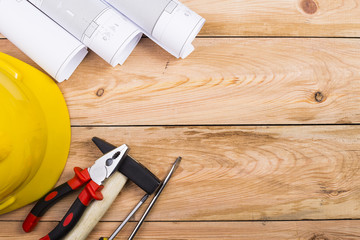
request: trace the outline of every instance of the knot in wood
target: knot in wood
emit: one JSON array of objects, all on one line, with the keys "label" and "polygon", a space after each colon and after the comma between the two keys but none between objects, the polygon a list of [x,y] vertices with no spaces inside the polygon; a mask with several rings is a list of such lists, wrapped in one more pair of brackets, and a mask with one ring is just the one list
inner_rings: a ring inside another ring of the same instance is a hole
[{"label": "knot in wood", "polygon": [[322,234],[321,235],[315,234],[308,240],[329,240],[329,238],[328,238]]},{"label": "knot in wood", "polygon": [[99,98],[100,97],[104,94],[104,90],[105,89],[101,88],[97,90],[96,94]]},{"label": "knot in wood", "polygon": [[317,12],[318,7],[317,3],[313,0],[302,0],[301,3],[301,7],[305,13],[309,14],[313,14]]},{"label": "knot in wood", "polygon": [[319,103],[321,103],[324,99],[324,95],[320,92],[316,92],[315,95],[315,101]]}]

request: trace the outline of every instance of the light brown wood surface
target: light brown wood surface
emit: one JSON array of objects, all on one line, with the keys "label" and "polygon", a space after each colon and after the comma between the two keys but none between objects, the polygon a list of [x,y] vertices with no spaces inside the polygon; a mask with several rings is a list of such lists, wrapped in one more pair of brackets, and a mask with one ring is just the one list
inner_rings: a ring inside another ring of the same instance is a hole
[{"label": "light brown wood surface", "polygon": [[[330,219],[358,218],[360,209],[360,175],[359,171],[360,144],[359,140],[360,126],[324,126],[320,127],[306,126],[290,126],[286,127],[113,127],[98,128],[78,127],[72,129],[73,140],[68,162],[60,183],[73,176],[72,170],[75,166],[86,167],[90,165],[94,158],[101,155],[90,141],[94,136],[113,141],[117,146],[126,143],[131,147],[131,155],[143,163],[160,178],[164,178],[172,163],[179,154],[184,158],[180,167],[148,219],[154,221],[200,221],[275,220]],[[132,184],[128,184],[103,219],[107,221],[115,221],[124,218],[129,210],[138,202],[144,193]],[[61,218],[69,203],[64,201],[54,206],[43,220],[55,221]],[[30,209],[26,208],[2,217],[8,221],[12,219],[21,220]],[[135,214],[135,219],[139,220],[139,214]]]},{"label": "light brown wood surface", "polygon": [[[93,53],[89,55],[70,80],[59,85],[69,106],[72,124],[77,125],[156,125],[183,124],[187,125],[202,124],[269,124],[358,123],[360,115],[360,62],[358,58],[360,54],[360,42],[354,39],[196,39],[195,44],[197,50],[185,60],[179,60],[172,57],[149,40],[144,39],[129,58],[124,66],[113,68]],[[5,49],[5,53],[29,61],[22,53],[7,41],[3,40],[0,44],[0,49]]]},{"label": "light brown wood surface", "polygon": [[[72,127],[72,140],[69,158],[59,184],[73,177],[73,166],[88,167],[101,154],[91,142],[91,137],[98,136],[118,145],[126,143],[131,147],[131,154],[161,178],[165,176],[175,158],[181,154],[183,161],[140,231],[137,239],[270,239],[317,240],[360,239],[359,221],[360,217],[360,33],[360,0],[279,0],[275,1],[253,0],[183,0],[185,4],[208,20],[194,44],[196,49],[187,59],[177,60],[148,39],[144,37],[124,65],[112,68],[91,51],[69,81],[59,84],[69,108]],[[48,233],[62,217],[77,195],[75,192],[49,210],[33,233],[26,234],[21,231],[21,224],[33,204],[0,217],[0,239],[36,239]],[[144,194],[130,181],[89,237],[90,240],[110,235]],[[0,50],[39,68],[36,64],[0,34]],[[126,239],[145,207],[144,205],[117,239]]]},{"label": "light brown wood surface", "polygon": [[204,17],[207,21],[200,34],[202,36],[297,36],[316,37],[320,36],[325,37],[360,37],[360,0],[277,0],[275,1],[263,0],[184,0],[182,2],[199,14]]},{"label": "light brown wood surface", "polygon": [[207,22],[201,33],[202,36],[307,36],[348,37],[359,37],[360,33],[360,0],[278,0],[274,1],[262,0],[184,0],[183,2],[207,19]]},{"label": "light brown wood surface", "polygon": [[[265,240],[277,240],[281,239],[296,240],[358,240],[360,237],[359,225],[360,221],[355,220],[353,221],[320,221],[316,222],[312,221],[269,222],[173,222],[146,222],[138,234],[138,239],[166,240],[170,239],[175,240],[191,239],[192,240],[204,240],[208,239],[215,240]],[[47,234],[47,230],[55,227],[56,223],[52,222],[42,222],[42,227],[31,233],[25,235],[20,232],[21,223],[17,222],[0,222],[3,228],[0,234],[0,239],[25,240],[30,240],[37,239]],[[117,222],[102,222],[97,226],[89,237],[89,239],[94,239],[98,240],[100,237],[109,236],[119,223]],[[132,230],[135,226],[135,222],[130,222],[125,227],[117,239],[127,239]],[[16,232],[17,236],[12,237]]]}]

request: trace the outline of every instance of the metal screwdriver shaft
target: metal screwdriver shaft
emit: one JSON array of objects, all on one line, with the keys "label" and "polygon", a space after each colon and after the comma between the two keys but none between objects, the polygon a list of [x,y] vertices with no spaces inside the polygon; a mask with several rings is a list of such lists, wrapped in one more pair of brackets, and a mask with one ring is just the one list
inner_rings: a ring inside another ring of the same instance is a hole
[{"label": "metal screwdriver shaft", "polygon": [[169,181],[171,177],[181,161],[181,157],[178,157],[174,163],[172,167],[167,176],[163,182],[160,186],[160,188],[150,203],[148,207],[141,218],[131,234],[129,238],[129,240],[132,240],[138,231],[142,224],[154,205],[157,200],[165,187]]},{"label": "metal screwdriver shaft", "polygon": [[126,224],[129,220],[137,211],[147,199],[150,196],[147,194],[145,194],[141,200],[139,202],[129,214],[122,223],[112,234],[109,238],[108,240],[113,240],[121,230]]}]

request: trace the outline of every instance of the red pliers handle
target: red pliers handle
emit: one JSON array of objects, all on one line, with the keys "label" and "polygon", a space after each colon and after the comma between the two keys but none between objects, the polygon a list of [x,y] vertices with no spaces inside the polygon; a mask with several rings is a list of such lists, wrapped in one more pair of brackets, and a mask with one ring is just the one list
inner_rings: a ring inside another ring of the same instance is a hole
[{"label": "red pliers handle", "polygon": [[104,199],[100,191],[104,187],[92,181],[88,171],[88,169],[74,168],[75,176],[65,183],[57,187],[48,193],[41,199],[36,204],[28,215],[23,224],[23,228],[25,232],[31,232],[40,219],[49,208],[69,193],[77,189],[86,184],[85,188],[84,188],[70,208],[61,221],[50,233],[41,239],[54,240],[60,239],[64,236],[73,228],[84,212],[86,208],[93,199],[100,200]]}]

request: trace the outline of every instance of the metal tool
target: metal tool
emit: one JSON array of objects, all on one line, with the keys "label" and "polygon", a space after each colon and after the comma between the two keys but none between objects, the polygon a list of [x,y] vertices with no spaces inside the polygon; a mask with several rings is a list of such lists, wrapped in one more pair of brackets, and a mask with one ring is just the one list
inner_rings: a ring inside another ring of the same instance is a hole
[{"label": "metal tool", "polygon": [[77,189],[86,184],[85,188],[81,192],[78,197],[60,222],[49,234],[42,238],[42,240],[54,240],[59,239],[66,235],[75,225],[82,215],[87,207],[93,199],[102,200],[104,196],[101,194],[102,184],[105,179],[109,178],[119,167],[125,156],[127,155],[128,148],[125,144],[112,150],[95,161],[94,165],[89,168],[83,170],[80,168],[75,167],[75,176],[70,180],[51,191],[40,200],[38,201],[25,220],[23,224],[23,228],[25,232],[29,232],[33,229],[40,219],[49,208],[69,193]]},{"label": "metal tool", "polygon": [[[149,196],[150,195],[146,194],[144,196],[135,207],[125,219],[122,223],[112,234],[108,239],[109,240],[113,240],[117,235],[130,219],[137,211],[143,204],[148,198]],[[100,238],[100,240],[104,240],[107,238]]]},{"label": "metal tool", "polygon": [[[158,199],[160,195],[169,181],[175,171],[179,165],[181,161],[182,157],[178,157],[172,166],[172,167],[168,174],[164,180],[161,184],[159,189],[147,208],[136,226],[131,234],[129,238],[129,240],[133,239],[143,223],[145,219]],[[113,240],[116,236],[129,220],[146,200],[149,196],[147,193],[125,219],[122,223],[113,233],[109,238],[102,237],[98,240]]]},{"label": "metal tool", "polygon": [[158,191],[150,203],[148,207],[145,211],[143,215],[134,229],[129,238],[129,240],[132,240],[138,231],[142,224],[154,205],[165,187],[169,181],[174,172],[177,168],[180,163],[182,158],[180,157],[178,157],[174,163],[172,167],[167,176],[161,185],[160,189]]},{"label": "metal tool", "polygon": [[[144,166],[129,155],[127,155],[121,163],[118,169],[118,171],[130,180],[147,193],[151,195],[159,186],[161,182],[155,175]],[[99,138],[95,137],[92,140],[104,155],[105,154],[113,150],[117,147]]]},{"label": "metal tool", "polygon": [[[87,208],[82,217],[77,223],[75,227],[64,237],[64,240],[85,240],[92,230],[110,207],[113,202],[121,191],[127,180],[134,182],[137,185],[149,195],[155,192],[159,188],[161,181],[140,163],[127,154],[121,162],[117,172],[115,172],[111,178],[107,180],[102,191],[104,197],[103,201],[94,202]],[[115,146],[99,138],[95,137],[92,140],[100,150],[104,154],[116,148]]]}]

